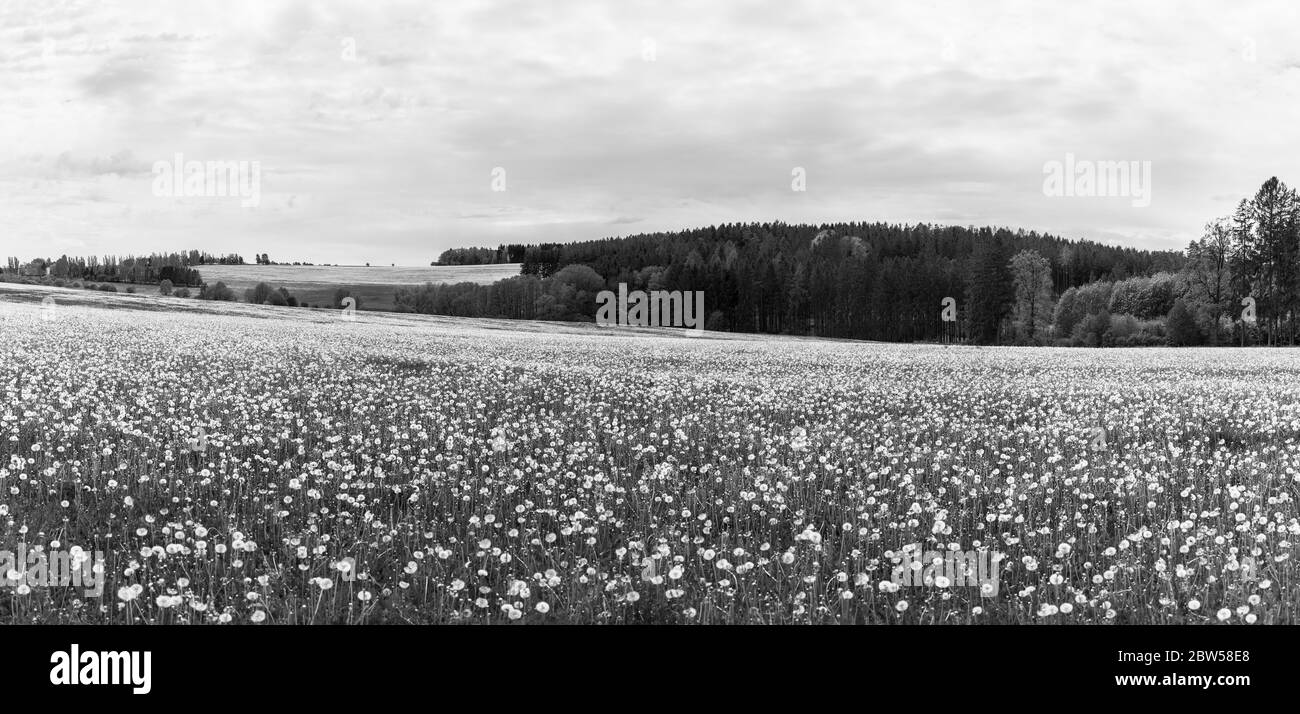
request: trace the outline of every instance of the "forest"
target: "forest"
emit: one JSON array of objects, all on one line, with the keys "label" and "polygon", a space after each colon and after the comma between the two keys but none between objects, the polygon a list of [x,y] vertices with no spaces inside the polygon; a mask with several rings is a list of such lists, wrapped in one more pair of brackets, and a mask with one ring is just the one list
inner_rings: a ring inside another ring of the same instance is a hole
[{"label": "forest", "polygon": [[[704,291],[709,330],[801,335],[893,341],[961,341],[982,344],[1043,344],[1096,346],[1232,344],[1296,344],[1300,292],[1300,207],[1294,190],[1272,177],[1230,215],[1211,220],[1185,251],[1146,251],[1011,229],[872,223],[801,225],[779,223],[727,224],[698,229],[578,242],[446,251],[438,263],[521,262],[521,275],[489,285],[426,285],[397,291],[397,310],[430,314],[552,320],[593,320],[598,292],[625,283],[630,289]],[[955,321],[945,322],[941,307],[947,297],[955,301]]]}]

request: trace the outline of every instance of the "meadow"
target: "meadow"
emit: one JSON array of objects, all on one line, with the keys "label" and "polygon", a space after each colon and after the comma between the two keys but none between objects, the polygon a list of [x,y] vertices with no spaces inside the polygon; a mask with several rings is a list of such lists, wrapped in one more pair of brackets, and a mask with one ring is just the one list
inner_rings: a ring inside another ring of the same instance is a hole
[{"label": "meadow", "polygon": [[[360,313],[351,321],[336,312],[7,286],[0,296],[0,545],[105,552],[105,594],[97,599],[70,587],[0,587],[0,623],[909,623],[1296,624],[1300,597],[1291,539],[1300,536],[1300,359],[1284,349],[1106,349],[945,347],[677,332]],[[912,549],[990,552],[1000,565],[996,595],[926,569],[921,586],[896,583]]]},{"label": "meadow", "polygon": [[331,307],[336,289],[346,289],[359,299],[363,310],[391,310],[394,306],[394,293],[397,288],[434,283],[470,282],[487,284],[519,274],[520,264],[511,264],[452,266],[338,266],[240,265],[205,264],[198,267],[204,281],[210,284],[222,281],[240,294],[262,281],[274,288],[284,287],[302,303]]}]

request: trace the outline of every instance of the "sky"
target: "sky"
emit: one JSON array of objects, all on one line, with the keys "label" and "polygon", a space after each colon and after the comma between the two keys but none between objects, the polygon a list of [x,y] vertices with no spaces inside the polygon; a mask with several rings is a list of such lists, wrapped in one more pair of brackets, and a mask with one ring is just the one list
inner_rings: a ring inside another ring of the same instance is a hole
[{"label": "sky", "polygon": [[[451,247],[576,240],[749,221],[927,223],[1007,226],[1148,249],[1179,249],[1271,176],[1300,184],[1300,8],[1289,2],[801,2],[539,1],[304,2],[269,0],[70,2],[3,0],[0,17],[0,253],[27,258],[197,249],[320,263],[424,265]],[[1048,193],[1045,178],[1068,158],[1070,167],[1120,160],[1147,183],[1144,202],[1109,189]],[[167,182],[178,153],[184,162],[236,162],[244,194],[209,179]]]}]

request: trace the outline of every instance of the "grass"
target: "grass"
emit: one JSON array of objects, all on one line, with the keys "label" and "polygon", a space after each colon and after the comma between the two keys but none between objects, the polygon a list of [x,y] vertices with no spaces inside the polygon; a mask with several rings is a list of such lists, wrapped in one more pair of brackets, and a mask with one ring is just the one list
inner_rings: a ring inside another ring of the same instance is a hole
[{"label": "grass", "polygon": [[[337,313],[30,288],[0,289],[0,487],[0,547],[102,550],[108,579],[102,598],[64,587],[0,588],[1,622],[178,623],[1296,623],[1300,594],[1290,549],[1299,534],[1300,370],[1292,351],[1268,349],[978,349],[709,335],[699,340],[663,330],[611,331],[590,326],[367,314],[346,322]],[[896,586],[893,571],[911,545],[1001,555],[998,596],[962,584]],[[1106,429],[1105,450],[1095,450],[1092,429]]]}]

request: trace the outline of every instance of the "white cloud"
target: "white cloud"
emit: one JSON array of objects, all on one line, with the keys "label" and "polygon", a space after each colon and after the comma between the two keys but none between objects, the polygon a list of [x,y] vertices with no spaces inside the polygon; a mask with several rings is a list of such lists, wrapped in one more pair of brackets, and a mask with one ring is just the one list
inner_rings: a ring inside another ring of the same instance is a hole
[{"label": "white cloud", "polygon": [[[1250,13],[1227,5],[1104,2],[1045,7],[1038,3],[786,3],[284,2],[209,0],[183,3],[123,0],[114,4],[6,4],[0,11],[0,137],[0,186],[7,197],[0,232],[20,248],[26,236],[38,235],[47,252],[121,253],[194,247],[322,262],[424,263],[451,246],[587,238],[732,221],[873,220],[1008,225],[1154,248],[1176,248],[1272,175],[1300,184],[1299,59],[1285,1],[1252,5]],[[194,160],[259,160],[263,173],[261,206],[153,197],[146,166],[179,152]],[[1126,198],[1058,200],[1042,195],[1042,166],[1069,153],[1094,160],[1152,161],[1151,207],[1135,209]],[[808,191],[790,192],[790,170],[805,167]],[[507,192],[491,191],[493,167],[506,169]]]}]

